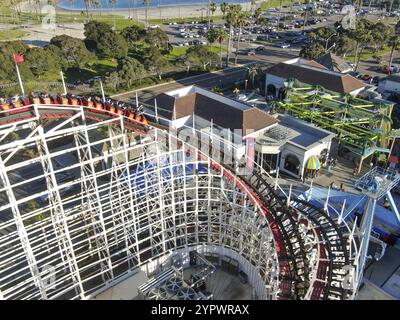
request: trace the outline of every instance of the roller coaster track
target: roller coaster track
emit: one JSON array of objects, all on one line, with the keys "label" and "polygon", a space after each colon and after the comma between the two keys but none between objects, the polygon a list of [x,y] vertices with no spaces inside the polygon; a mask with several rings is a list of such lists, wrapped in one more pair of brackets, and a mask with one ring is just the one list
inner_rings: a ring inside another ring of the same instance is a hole
[{"label": "roller coaster track", "polygon": [[[345,267],[351,265],[351,260],[349,256],[349,241],[343,234],[347,231],[340,226],[323,210],[295,196],[291,197],[289,205],[286,196],[277,192],[271,184],[267,182],[265,174],[258,169],[254,169],[250,175],[237,177],[245,184],[244,192],[251,193],[252,198],[257,200],[270,227],[275,240],[280,272],[279,299],[349,299],[353,293],[351,289],[345,289],[343,284],[346,274]],[[53,105],[47,111],[45,106],[40,111],[41,121],[71,117],[71,112],[62,109],[56,110]],[[0,118],[0,126],[33,118],[33,114],[25,108],[22,111]],[[306,227],[314,233],[315,243],[314,248],[319,252],[316,266],[312,266],[310,262],[310,253],[304,231],[302,231]],[[86,117],[95,121],[102,121],[111,117],[110,112],[91,110],[85,110]],[[135,123],[131,123],[125,127],[127,130],[145,132],[148,128],[155,127],[160,128],[158,124],[149,121],[148,126],[139,125]],[[222,172],[229,178],[236,175],[235,170],[227,165],[222,164],[223,170],[220,165],[213,163],[214,169]]]}]

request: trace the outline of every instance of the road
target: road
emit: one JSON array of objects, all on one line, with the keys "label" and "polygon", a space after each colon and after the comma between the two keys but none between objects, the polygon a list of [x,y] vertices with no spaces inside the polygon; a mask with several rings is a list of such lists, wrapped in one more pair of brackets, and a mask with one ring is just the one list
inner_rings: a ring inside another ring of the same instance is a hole
[{"label": "road", "polygon": [[166,92],[186,86],[192,85],[196,85],[206,89],[209,89],[215,86],[220,85],[225,86],[233,83],[236,81],[243,81],[246,76],[246,68],[242,66],[239,67],[229,68],[217,72],[186,78],[173,82],[140,89],[134,91],[130,91],[113,96],[114,98],[122,100],[127,100],[134,97],[137,91],[139,100],[144,101],[150,100],[160,93],[162,92]]}]

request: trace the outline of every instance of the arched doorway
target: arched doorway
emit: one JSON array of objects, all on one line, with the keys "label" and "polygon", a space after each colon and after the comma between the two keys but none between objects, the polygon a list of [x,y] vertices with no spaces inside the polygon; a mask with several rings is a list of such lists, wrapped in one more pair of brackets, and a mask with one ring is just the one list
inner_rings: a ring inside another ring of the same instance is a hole
[{"label": "arched doorway", "polygon": [[275,99],[276,95],[276,87],[274,85],[270,84],[267,87],[267,96],[273,96]]},{"label": "arched doorway", "polygon": [[284,165],[284,169],[296,175],[300,175],[300,162],[296,155],[290,154],[286,156]]}]

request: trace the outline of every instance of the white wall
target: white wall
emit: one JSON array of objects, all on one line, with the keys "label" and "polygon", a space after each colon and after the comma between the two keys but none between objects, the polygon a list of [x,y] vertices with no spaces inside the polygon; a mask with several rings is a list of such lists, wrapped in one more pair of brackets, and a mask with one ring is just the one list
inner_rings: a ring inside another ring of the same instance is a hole
[{"label": "white wall", "polygon": [[276,95],[278,95],[278,92],[281,87],[284,87],[284,83],[286,80],[286,78],[280,77],[274,75],[266,74],[265,92],[267,95],[267,89],[268,85],[272,84],[273,85],[276,87]]},{"label": "white wall", "polygon": [[[301,148],[289,143],[285,144],[282,148],[281,155],[279,163],[279,167],[282,171],[295,177],[302,177],[303,175],[307,160],[312,156],[319,156],[324,149],[328,149],[328,153],[330,151],[331,141],[327,141],[320,143],[316,144],[308,150]],[[287,171],[284,167],[286,156],[292,154],[298,157],[301,166],[300,171],[298,176],[289,171]]]},{"label": "white wall", "polygon": [[[304,167],[305,157],[305,150],[288,143],[283,146],[279,163],[279,169],[288,174],[298,178],[302,176],[302,169],[300,168]],[[289,171],[284,168],[285,161],[286,157],[290,154],[296,155],[300,162],[300,164],[299,175],[296,175]]]}]

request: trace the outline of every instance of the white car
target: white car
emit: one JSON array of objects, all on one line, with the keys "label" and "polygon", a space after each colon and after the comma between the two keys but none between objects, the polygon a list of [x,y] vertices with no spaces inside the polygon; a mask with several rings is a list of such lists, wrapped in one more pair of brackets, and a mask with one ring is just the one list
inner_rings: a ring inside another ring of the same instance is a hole
[{"label": "white car", "polygon": [[278,42],[274,44],[274,46],[282,48],[289,48],[290,46],[290,44],[285,42]]}]

